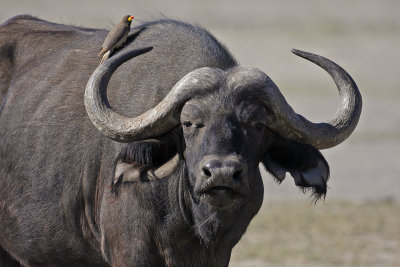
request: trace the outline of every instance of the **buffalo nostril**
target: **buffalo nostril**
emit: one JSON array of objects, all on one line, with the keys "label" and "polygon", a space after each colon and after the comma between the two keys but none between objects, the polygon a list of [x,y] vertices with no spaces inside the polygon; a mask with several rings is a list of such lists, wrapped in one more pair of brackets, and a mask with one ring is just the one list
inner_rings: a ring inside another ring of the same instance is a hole
[{"label": "buffalo nostril", "polygon": [[208,178],[209,178],[219,173],[220,170],[222,165],[221,161],[217,159],[212,159],[208,161],[203,165],[202,170],[203,174]]},{"label": "buffalo nostril", "polygon": [[212,174],[211,174],[210,170],[204,167],[203,167],[202,171],[203,169],[203,174],[207,176],[207,177],[211,177]]}]

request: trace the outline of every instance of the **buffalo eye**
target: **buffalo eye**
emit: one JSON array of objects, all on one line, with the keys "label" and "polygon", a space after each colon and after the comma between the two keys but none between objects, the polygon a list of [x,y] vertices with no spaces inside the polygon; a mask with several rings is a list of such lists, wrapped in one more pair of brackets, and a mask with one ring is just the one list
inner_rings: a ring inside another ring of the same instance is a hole
[{"label": "buffalo eye", "polygon": [[196,128],[200,128],[204,127],[204,124],[200,122],[196,123],[193,124],[193,123],[189,121],[186,121],[182,123],[185,128],[189,128],[192,127]]},{"label": "buffalo eye", "polygon": [[265,129],[263,128],[266,128],[266,124],[263,122],[255,121],[257,122],[252,122],[251,124],[251,128],[252,126],[255,129],[260,131]]},{"label": "buffalo eye", "polygon": [[189,121],[185,121],[184,123],[183,121],[183,126],[188,128],[189,127],[193,126],[191,125],[193,124]]}]

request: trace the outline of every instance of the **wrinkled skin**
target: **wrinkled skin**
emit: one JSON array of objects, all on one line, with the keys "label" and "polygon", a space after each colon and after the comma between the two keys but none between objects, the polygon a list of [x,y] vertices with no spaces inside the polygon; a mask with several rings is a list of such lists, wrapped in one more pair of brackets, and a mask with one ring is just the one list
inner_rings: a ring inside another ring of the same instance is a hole
[{"label": "wrinkled skin", "polygon": [[[258,95],[238,96],[224,83],[215,92],[192,98],[180,110],[180,125],[162,136],[126,144],[108,139],[96,130],[87,116],[82,98],[85,84],[98,63],[97,49],[108,32],[54,24],[25,16],[12,19],[0,28],[0,152],[0,266],[51,266],[228,266],[232,247],[238,242],[253,217],[260,208],[263,197],[263,187],[258,166],[261,161],[277,180],[281,182],[287,170],[293,175],[298,186],[312,190],[319,197],[325,194],[329,168],[319,151],[311,146],[290,141],[275,134],[268,127],[270,115],[266,107],[257,102]],[[174,21],[161,21],[149,23],[132,31],[140,30],[123,49],[131,49],[151,45],[155,47],[152,51],[124,64],[113,76],[109,86],[110,103],[119,112],[128,116],[138,115],[155,106],[186,73],[205,66],[221,69],[228,72],[236,66],[235,60],[210,34],[200,28]]]}]

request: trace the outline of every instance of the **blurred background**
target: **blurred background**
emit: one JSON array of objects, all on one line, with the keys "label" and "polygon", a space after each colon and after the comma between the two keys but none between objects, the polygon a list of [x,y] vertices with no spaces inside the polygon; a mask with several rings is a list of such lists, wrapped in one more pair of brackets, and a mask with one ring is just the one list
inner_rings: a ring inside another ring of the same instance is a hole
[{"label": "blurred background", "polygon": [[337,90],[332,80],[322,69],[290,53],[290,48],[297,48],[324,56],[336,62],[350,73],[358,85],[363,97],[363,111],[358,127],[350,138],[338,147],[322,151],[331,167],[331,176],[327,198],[314,204],[309,195],[299,192],[289,174],[281,185],[276,184],[270,175],[264,172],[265,196],[263,207],[250,225],[246,234],[235,248],[230,266],[400,266],[400,94],[400,1],[396,0],[318,0],[280,0],[247,0],[197,1],[175,0],[171,1],[153,0],[142,1],[132,0],[61,1],[47,0],[0,0],[0,23],[15,15],[30,14],[49,21],[86,27],[109,28],[118,23],[124,14],[135,15],[133,26],[144,21],[165,17],[181,20],[200,25],[207,29],[228,48],[242,65],[252,65],[266,72],[278,86],[295,111],[315,122],[328,121],[334,114],[338,104]]}]

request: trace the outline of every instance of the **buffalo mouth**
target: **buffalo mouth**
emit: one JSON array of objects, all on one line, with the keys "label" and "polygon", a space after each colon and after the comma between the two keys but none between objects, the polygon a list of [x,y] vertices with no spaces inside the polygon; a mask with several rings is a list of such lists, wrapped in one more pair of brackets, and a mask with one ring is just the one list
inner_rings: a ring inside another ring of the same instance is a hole
[{"label": "buffalo mouth", "polygon": [[197,194],[202,202],[204,202],[215,208],[222,209],[229,208],[245,199],[247,195],[244,191],[237,188],[221,185],[205,185],[199,190],[198,190]]}]

